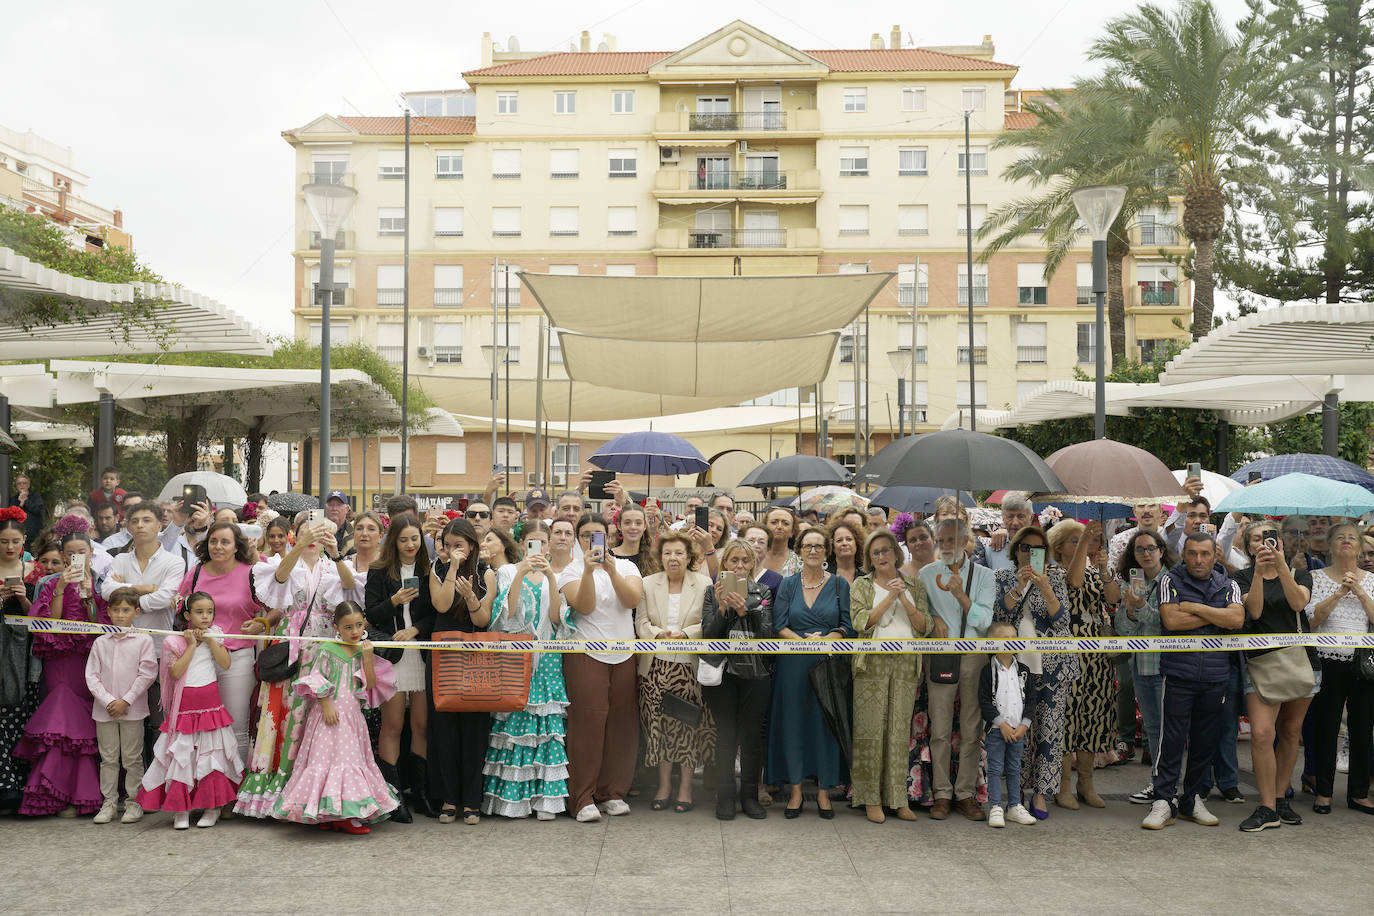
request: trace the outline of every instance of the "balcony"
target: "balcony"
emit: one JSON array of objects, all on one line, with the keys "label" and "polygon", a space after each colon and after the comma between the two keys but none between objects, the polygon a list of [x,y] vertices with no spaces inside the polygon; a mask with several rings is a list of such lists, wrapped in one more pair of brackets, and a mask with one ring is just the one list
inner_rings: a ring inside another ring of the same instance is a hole
[{"label": "balcony", "polygon": [[[339,185],[352,188],[356,188],[356,175],[351,172],[342,172],[331,170],[314,170],[300,173],[299,174],[298,186],[313,183]],[[298,190],[298,194],[303,198],[303,193]]]},{"label": "balcony", "polygon": [[661,168],[656,172],[654,192],[657,197],[675,197],[687,200],[697,197],[719,196],[720,192],[743,192],[755,194],[766,191],[766,196],[792,198],[819,194],[821,186],[820,171],[815,169],[792,170],[754,169],[702,172],[688,165],[681,168]]},{"label": "balcony", "polygon": [[457,364],[462,362],[462,346],[435,346],[432,351],[435,363],[452,364]]},{"label": "balcony", "polygon": [[434,292],[434,305],[437,307],[460,307],[463,303],[463,288],[436,288]]},{"label": "balcony", "polygon": [[1077,305],[1090,305],[1095,304],[1094,294],[1091,285],[1087,286],[1077,286]]},{"label": "balcony", "polygon": [[927,306],[929,297],[929,289],[927,285],[922,285],[915,287],[908,285],[899,285],[897,297],[899,305],[910,306],[914,304]]},{"label": "balcony", "polygon": [[[330,306],[353,307],[353,291],[346,286],[336,284]],[[323,297],[317,284],[311,284],[304,292],[302,301],[309,304],[304,307],[317,308],[321,306]]]},{"label": "balcony", "polygon": [[691,134],[716,133],[746,134],[820,134],[819,110],[812,109],[770,110],[760,111],[722,112],[703,113],[680,111],[656,112],[654,130],[656,135],[684,135],[684,145],[690,145]]},{"label": "balcony", "polygon": [[[987,350],[985,346],[973,347],[974,365],[986,365],[987,361]],[[958,364],[963,365],[969,365],[969,347],[958,347]]]},{"label": "balcony", "polygon": [[[927,423],[927,405],[906,405],[901,409],[905,416],[905,421],[908,426],[918,423]],[[851,407],[830,410],[829,417],[831,422],[843,424],[847,423],[852,424],[855,418],[855,409]],[[875,426],[887,420],[888,414],[887,409],[883,408],[880,413],[870,405],[870,411],[869,422]],[[895,403],[892,407],[892,417],[895,424],[898,411]]]},{"label": "balcony", "polygon": [[733,229],[690,233],[690,247],[699,249],[710,248],[777,248],[786,247],[787,229]]},{"label": "balcony", "polygon": [[1047,346],[1017,346],[1017,360],[1018,364],[1047,364]]},{"label": "balcony", "polygon": [[1180,237],[1177,227],[1171,224],[1153,223],[1143,223],[1138,226],[1139,245],[1143,246],[1164,247],[1176,246],[1180,244]]},{"label": "balcony", "polygon": [[376,349],[379,355],[386,361],[393,364],[399,364],[403,361],[404,351],[404,346],[378,346]]},{"label": "balcony", "polygon": [[778,108],[760,111],[709,113],[688,113],[688,126],[690,131],[775,131],[785,129],[787,113]]},{"label": "balcony", "polygon": [[813,227],[766,229],[734,229],[700,230],[664,226],[656,230],[655,249],[663,253],[688,250],[721,251],[796,249],[817,250],[820,246],[819,231]]},{"label": "balcony", "polygon": [[403,305],[405,300],[405,288],[378,288],[377,293],[377,302],[378,306],[387,307],[398,307]]},{"label": "balcony", "polygon": [[508,305],[513,308],[519,307],[520,303],[520,288],[512,286],[504,290],[500,287],[495,288],[493,292],[493,304],[500,306]]},{"label": "balcony", "polygon": [[1133,293],[1133,305],[1140,307],[1178,306],[1178,288],[1173,284],[1139,283]]},{"label": "balcony", "polygon": [[[314,230],[299,232],[300,250],[320,250],[320,234]],[[335,245],[336,251],[352,250],[356,247],[355,238],[355,233],[351,231],[340,231],[335,238]]]},{"label": "balcony", "polygon": [[[973,296],[972,304],[977,305],[987,305],[988,301],[988,290],[987,286],[983,286],[975,285],[972,290]],[[958,305],[969,305],[969,289],[965,284],[958,287]]]}]

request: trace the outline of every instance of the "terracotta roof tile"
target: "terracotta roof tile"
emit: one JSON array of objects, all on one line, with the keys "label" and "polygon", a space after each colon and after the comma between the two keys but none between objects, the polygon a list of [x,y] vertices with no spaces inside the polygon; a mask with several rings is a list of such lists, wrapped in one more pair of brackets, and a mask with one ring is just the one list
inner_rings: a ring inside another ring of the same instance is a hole
[{"label": "terracotta roof tile", "polygon": [[827,64],[834,72],[943,71],[969,71],[1018,69],[1013,65],[937,51],[916,48],[910,49],[814,50],[804,52]]},{"label": "terracotta roof tile", "polygon": [[[474,117],[454,117],[412,116],[411,123],[411,135],[470,135],[476,133]],[[404,135],[404,118],[400,116],[390,117],[339,117],[338,120],[364,135]]]},{"label": "terracotta roof tile", "polygon": [[1015,130],[1028,129],[1034,127],[1037,122],[1037,117],[1033,113],[1027,112],[1007,112],[1004,117],[1004,129],[1009,130]]}]

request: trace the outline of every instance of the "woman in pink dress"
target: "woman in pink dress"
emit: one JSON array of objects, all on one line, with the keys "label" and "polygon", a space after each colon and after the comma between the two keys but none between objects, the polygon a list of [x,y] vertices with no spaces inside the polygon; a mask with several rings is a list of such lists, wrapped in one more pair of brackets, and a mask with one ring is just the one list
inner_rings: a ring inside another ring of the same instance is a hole
[{"label": "woman in pink dress", "polygon": [[305,728],[290,778],[272,810],[275,818],[356,834],[370,833],[369,823],[381,819],[398,806],[398,800],[374,761],[362,704],[375,709],[397,692],[392,665],[374,656],[371,642],[365,639],[367,624],[362,608],[356,602],[342,602],[336,608],[334,621],[340,642],[323,643],[313,658],[303,666],[293,689],[307,700]]}]

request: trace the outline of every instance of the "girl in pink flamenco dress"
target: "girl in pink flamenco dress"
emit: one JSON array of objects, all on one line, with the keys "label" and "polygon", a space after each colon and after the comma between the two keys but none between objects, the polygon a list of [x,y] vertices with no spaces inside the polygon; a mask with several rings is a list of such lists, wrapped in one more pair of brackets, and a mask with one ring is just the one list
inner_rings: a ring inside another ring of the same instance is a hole
[{"label": "girl in pink flamenco dress", "polygon": [[174,829],[188,829],[191,811],[203,810],[196,826],[203,828],[215,826],[222,806],[233,802],[244,771],[231,716],[220,699],[217,670],[230,668],[231,660],[220,629],[213,626],[215,607],[213,596],[197,591],[186,598],[177,613],[186,626],[184,633],[168,636],[163,644],[161,664],[161,694],[166,715],[137,799],[146,811],[159,810],[172,812]]},{"label": "girl in pink flamenco dress", "polygon": [[374,657],[372,645],[366,638],[366,619],[359,604],[349,601],[338,604],[333,619],[340,642],[321,643],[319,650],[304,664],[293,687],[296,693],[307,698],[305,726],[291,775],[272,811],[275,818],[358,835],[370,833],[369,823],[380,820],[397,807],[398,799],[375,763],[362,707],[377,708],[396,692],[395,674],[389,662]]}]

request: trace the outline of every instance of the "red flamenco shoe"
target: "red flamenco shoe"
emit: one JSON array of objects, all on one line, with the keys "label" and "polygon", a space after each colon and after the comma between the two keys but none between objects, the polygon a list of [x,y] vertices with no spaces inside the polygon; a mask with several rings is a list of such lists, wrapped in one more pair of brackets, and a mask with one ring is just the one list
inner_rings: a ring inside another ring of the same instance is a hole
[{"label": "red flamenco shoe", "polygon": [[370,834],[371,830],[370,826],[358,823],[354,824],[351,820],[335,822],[333,829],[353,835],[363,835]]}]

